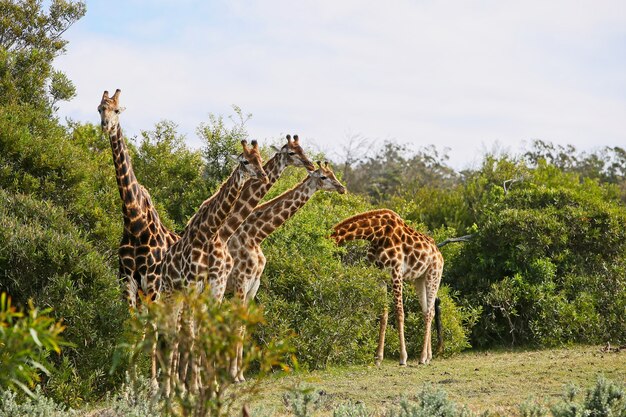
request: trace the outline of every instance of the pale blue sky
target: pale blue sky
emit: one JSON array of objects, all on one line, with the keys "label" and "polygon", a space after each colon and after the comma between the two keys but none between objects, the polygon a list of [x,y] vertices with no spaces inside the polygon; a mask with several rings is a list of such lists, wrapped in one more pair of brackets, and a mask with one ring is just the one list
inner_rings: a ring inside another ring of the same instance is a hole
[{"label": "pale blue sky", "polygon": [[351,134],[378,140],[393,139],[416,148],[431,144],[450,148],[451,162],[459,169],[475,163],[485,150],[497,146],[517,150],[535,137],[561,144],[571,143],[587,151],[604,145],[626,146],[626,1],[384,1],[223,1],[115,0],[87,2],[87,16],[70,29],[68,51],[57,63],[76,84],[78,97],[61,105],[61,114],[82,121],[98,122],[96,107],[104,89],[122,88],[122,103],[128,108],[122,117],[123,128],[132,137],[162,119],[174,120],[193,146],[200,144],[193,131],[210,113],[229,114],[231,103],[254,115],[247,125],[252,138],[269,141],[287,133],[298,133],[305,142],[334,156]]}]

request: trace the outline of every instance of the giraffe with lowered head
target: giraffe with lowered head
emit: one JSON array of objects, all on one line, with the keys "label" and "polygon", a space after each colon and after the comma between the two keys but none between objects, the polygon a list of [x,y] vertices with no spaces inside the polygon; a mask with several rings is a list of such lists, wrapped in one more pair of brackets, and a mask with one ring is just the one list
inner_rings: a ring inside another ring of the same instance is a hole
[{"label": "giraffe with lowered head", "polygon": [[[415,286],[419,299],[425,324],[424,342],[419,364],[428,364],[432,358],[431,335],[431,324],[436,312],[435,303],[442,275],[444,262],[443,257],[436,244],[432,238],[409,227],[398,214],[390,210],[383,209],[370,211],[351,217],[335,225],[331,237],[338,244],[348,241],[360,239],[369,241],[368,257],[377,267],[391,270],[394,301],[396,310],[397,326],[400,342],[400,365],[406,365],[407,355],[404,334],[404,313],[402,295],[404,281],[410,282]],[[388,316],[386,307],[381,316],[378,346],[375,363],[379,366],[383,359],[385,334]]]},{"label": "giraffe with lowered head", "polygon": [[139,184],[135,175],[127,146],[122,135],[122,130],[119,123],[119,116],[124,109],[119,104],[120,89],[117,89],[113,96],[109,97],[108,91],[104,91],[98,110],[101,117],[101,126],[104,133],[108,134],[112,151],[118,188],[122,202],[122,209],[124,226],[119,251],[119,276],[124,285],[127,299],[131,307],[136,307],[138,290],[148,293],[152,283],[148,281],[147,275],[148,269],[160,263],[168,247],[179,239],[178,235],[168,229],[163,225],[147,191],[143,186]]},{"label": "giraffe with lowered head", "polygon": [[[319,190],[329,191],[344,194],[346,189],[336,177],[326,161],[324,166],[318,161],[319,168],[314,171],[309,171],[307,176],[301,183],[277,197],[256,207],[244,222],[231,237],[228,242],[228,250],[233,258],[234,265],[229,275],[227,285],[228,290],[233,292],[236,297],[246,304],[255,297],[259,287],[266,260],[261,248],[261,243],[273,232],[290,218]],[[240,382],[245,380],[241,369],[243,351],[241,342],[237,350],[237,359],[231,364],[231,375]]]}]

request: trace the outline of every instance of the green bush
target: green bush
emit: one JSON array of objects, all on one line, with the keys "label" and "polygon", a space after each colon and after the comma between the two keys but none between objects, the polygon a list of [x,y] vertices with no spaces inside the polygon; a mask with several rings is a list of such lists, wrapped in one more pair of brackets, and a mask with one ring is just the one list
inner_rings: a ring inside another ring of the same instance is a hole
[{"label": "green bush", "polygon": [[80,231],[68,220],[65,211],[49,203],[36,201],[28,196],[12,195],[0,189],[0,241],[4,242],[0,249],[0,290],[13,294],[14,304],[24,306],[31,298],[34,304],[43,308],[52,308],[52,315],[66,326],[64,337],[75,346],[65,349],[59,362],[57,371],[51,375],[45,389],[56,398],[74,404],[103,393],[119,381],[123,374],[108,375],[114,348],[122,339],[124,323],[128,316],[128,309],[122,299],[116,277],[105,258],[97,252]]},{"label": "green bush", "polygon": [[[445,280],[464,296],[469,304],[483,307],[479,325],[474,327],[473,340],[479,345],[506,343],[529,343],[548,346],[571,342],[595,343],[608,340],[621,341],[626,333],[626,321],[623,314],[626,295],[626,212],[613,189],[588,180],[581,183],[576,174],[566,174],[551,166],[541,165],[531,171],[507,161],[488,160],[481,172],[477,172],[467,186],[467,192],[472,192],[473,199],[482,201],[483,207],[474,239],[462,245],[461,250],[446,261],[448,267]],[[509,186],[507,193],[501,186],[504,180],[518,175],[515,171],[524,171],[524,180]]]}]

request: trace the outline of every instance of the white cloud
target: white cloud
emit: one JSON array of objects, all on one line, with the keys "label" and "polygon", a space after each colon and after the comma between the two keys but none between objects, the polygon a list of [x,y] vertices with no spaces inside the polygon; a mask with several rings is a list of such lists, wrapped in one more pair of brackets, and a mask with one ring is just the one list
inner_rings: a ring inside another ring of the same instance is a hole
[{"label": "white cloud", "polygon": [[[190,15],[186,27],[168,28],[168,15],[135,22],[141,39],[130,38],[121,41],[113,34],[95,34],[86,24],[70,33],[69,53],[58,61],[78,87],[78,98],[62,106],[62,113],[83,121],[98,121],[95,108],[104,89],[122,88],[124,105],[128,108],[123,120],[126,130],[135,134],[163,118],[175,120],[193,143],[195,127],[210,113],[228,113],[231,102],[255,114],[248,127],[255,138],[271,137],[293,131],[331,151],[351,132],[374,138],[393,138],[419,146],[433,143],[452,148],[452,162],[459,167],[496,140],[508,146],[534,137],[586,147],[626,144],[626,59],[621,41],[626,39],[626,3],[620,2],[447,2],[277,1],[238,1],[223,3],[218,16],[206,16],[211,25],[202,24],[207,9],[187,1],[177,12]],[[163,44],[146,43],[153,31],[156,39],[169,39]]]}]

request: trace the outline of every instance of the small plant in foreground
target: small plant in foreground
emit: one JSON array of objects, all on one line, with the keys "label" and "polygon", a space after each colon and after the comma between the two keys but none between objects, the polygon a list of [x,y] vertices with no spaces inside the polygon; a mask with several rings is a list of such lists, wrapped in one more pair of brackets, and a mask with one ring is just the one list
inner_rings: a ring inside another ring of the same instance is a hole
[{"label": "small plant in foreground", "polygon": [[387,417],[471,417],[475,415],[466,406],[459,409],[455,403],[448,399],[446,392],[440,389],[437,389],[427,386],[417,395],[417,403],[408,402],[406,399],[401,402],[399,410],[390,410]]},{"label": "small plant in foreground", "polygon": [[599,377],[594,387],[587,390],[584,400],[577,403],[576,398],[579,391],[577,387],[573,386],[567,387],[564,397],[564,401],[552,407],[551,412],[554,417],[579,417],[588,416],[626,417],[626,392],[623,386],[608,380],[603,377]]},{"label": "small plant in foreground", "polygon": [[359,403],[348,402],[344,404],[340,405],[334,409],[333,413],[333,417],[373,417],[374,415],[373,413],[369,412],[364,404],[359,402]]},{"label": "small plant in foreground", "polygon": [[0,417],[65,417],[76,416],[79,414],[76,411],[69,409],[62,405],[56,403],[51,398],[45,397],[41,391],[39,386],[32,393],[32,397],[27,397],[23,402],[18,402],[18,397],[16,393],[7,390],[0,392]]},{"label": "small plant in foreground", "polygon": [[59,334],[64,331],[64,325],[47,316],[51,309],[39,311],[29,302],[29,310],[25,314],[11,304],[11,298],[3,292],[0,296],[0,388],[19,388],[31,397],[36,397],[31,390],[41,378],[40,373],[49,374],[50,365],[46,357],[48,352],[53,351],[60,354],[62,345],[67,345]]},{"label": "small plant in foreground", "polygon": [[[289,349],[286,343],[282,341],[268,343],[261,348],[250,335],[258,327],[265,323],[260,308],[226,300],[221,303],[216,302],[208,289],[199,295],[195,292],[175,294],[158,302],[145,301],[133,324],[138,334],[144,333],[145,337],[131,348],[133,361],[137,362],[142,353],[151,354],[156,345],[155,355],[161,372],[160,393],[166,411],[172,415],[205,417],[227,415],[234,401],[258,392],[260,379],[276,367],[288,370],[282,361]],[[253,382],[239,385],[231,390],[233,379],[229,370],[240,347],[245,352],[240,363],[244,373],[252,368],[257,371]]]},{"label": "small plant in foreground", "polygon": [[283,396],[283,400],[286,406],[295,417],[308,417],[319,407],[320,397],[319,392],[312,387],[296,386]]}]

